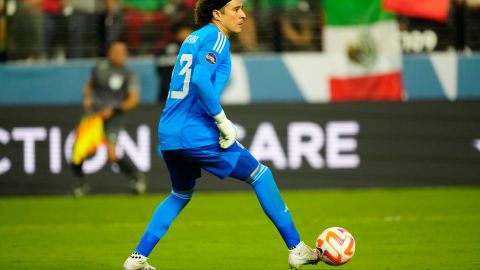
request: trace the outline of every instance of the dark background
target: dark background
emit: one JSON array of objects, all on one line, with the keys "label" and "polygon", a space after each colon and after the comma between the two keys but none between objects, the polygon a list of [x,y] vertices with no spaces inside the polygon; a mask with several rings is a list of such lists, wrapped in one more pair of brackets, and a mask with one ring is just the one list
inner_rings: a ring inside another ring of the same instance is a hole
[{"label": "dark background", "polygon": [[[281,142],[285,154],[287,154],[287,125],[292,122],[313,122],[319,124],[324,130],[327,123],[333,121],[357,121],[361,129],[356,136],[358,147],[355,152],[361,159],[359,167],[355,169],[312,169],[305,160],[299,170],[278,170],[268,161],[263,162],[271,167],[280,187],[285,188],[361,187],[400,186],[480,185],[480,153],[474,146],[475,139],[480,139],[480,101],[467,102],[358,103],[310,105],[302,104],[255,105],[243,106],[225,106],[225,110],[231,120],[245,128],[246,136],[241,143],[249,148],[258,125],[263,122],[273,123],[277,135]],[[44,141],[36,143],[36,172],[31,175],[24,172],[23,163],[24,158],[23,143],[10,139],[9,143],[5,144],[0,143],[0,159],[7,157],[12,162],[12,168],[0,176],[0,195],[39,194],[68,194],[73,181],[73,175],[70,171],[62,151],[62,171],[58,174],[51,173],[49,167],[49,150],[48,138]],[[0,128],[11,134],[12,127],[45,127],[47,130],[54,126],[60,127],[62,132],[62,146],[68,133],[74,129],[82,113],[80,108],[72,107],[1,107],[0,112]],[[128,115],[127,133],[136,141],[136,130],[139,125],[149,125],[151,135],[151,169],[147,172],[150,192],[168,191],[170,187],[167,172],[162,160],[156,153],[156,134],[157,124],[162,108],[158,106],[142,106]],[[127,178],[123,175],[113,173],[107,164],[100,172],[88,176],[93,193],[129,193]],[[222,182],[204,171],[204,178],[197,183],[198,190],[248,189],[247,185],[231,179]],[[325,158],[325,145],[320,152]]]}]

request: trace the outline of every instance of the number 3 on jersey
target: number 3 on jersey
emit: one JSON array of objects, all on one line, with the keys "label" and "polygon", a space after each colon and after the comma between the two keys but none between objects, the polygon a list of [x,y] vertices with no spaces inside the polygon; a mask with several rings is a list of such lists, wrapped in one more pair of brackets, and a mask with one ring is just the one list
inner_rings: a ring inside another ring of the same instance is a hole
[{"label": "number 3 on jersey", "polygon": [[171,90],[171,98],[176,99],[184,99],[188,94],[189,90],[189,86],[192,72],[191,67],[193,59],[192,54],[182,54],[180,60],[180,64],[182,68],[178,74],[180,76],[185,76],[183,83],[183,87],[182,91],[177,91]]}]

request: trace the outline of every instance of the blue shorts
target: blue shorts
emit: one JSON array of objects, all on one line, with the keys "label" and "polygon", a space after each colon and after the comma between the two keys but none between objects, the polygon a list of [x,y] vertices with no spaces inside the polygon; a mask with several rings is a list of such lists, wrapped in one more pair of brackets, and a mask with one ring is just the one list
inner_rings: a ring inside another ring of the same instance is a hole
[{"label": "blue shorts", "polygon": [[246,180],[258,166],[259,162],[239,143],[235,142],[232,146],[227,149],[223,149],[218,145],[206,146],[197,148],[172,150],[162,151],[163,157],[168,168],[173,189],[179,191],[186,191],[193,190],[197,179],[201,177],[201,168],[213,174],[222,179],[228,176],[241,180]]}]

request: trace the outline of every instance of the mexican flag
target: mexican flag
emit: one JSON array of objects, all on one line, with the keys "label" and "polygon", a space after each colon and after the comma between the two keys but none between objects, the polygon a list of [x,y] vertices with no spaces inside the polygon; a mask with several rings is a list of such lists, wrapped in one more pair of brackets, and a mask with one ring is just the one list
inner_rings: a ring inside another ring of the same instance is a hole
[{"label": "mexican flag", "polygon": [[323,38],[324,48],[329,58],[330,66],[330,76],[329,81],[331,101],[397,101],[402,100],[403,96],[402,80],[401,75],[402,64],[399,31],[395,15],[382,9],[381,0],[323,0],[326,17],[326,25]]}]

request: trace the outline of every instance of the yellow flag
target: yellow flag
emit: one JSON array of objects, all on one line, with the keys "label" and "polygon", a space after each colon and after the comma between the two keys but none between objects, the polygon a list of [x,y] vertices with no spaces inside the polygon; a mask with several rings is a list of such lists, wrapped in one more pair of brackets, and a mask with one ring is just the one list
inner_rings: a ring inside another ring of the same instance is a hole
[{"label": "yellow flag", "polygon": [[86,159],[90,155],[94,153],[99,145],[105,143],[105,137],[103,125],[103,121],[102,117],[96,114],[92,114],[94,115],[89,115],[82,118],[79,125],[77,129],[75,141],[74,145],[73,150],[72,160],[73,164],[78,165]]}]

